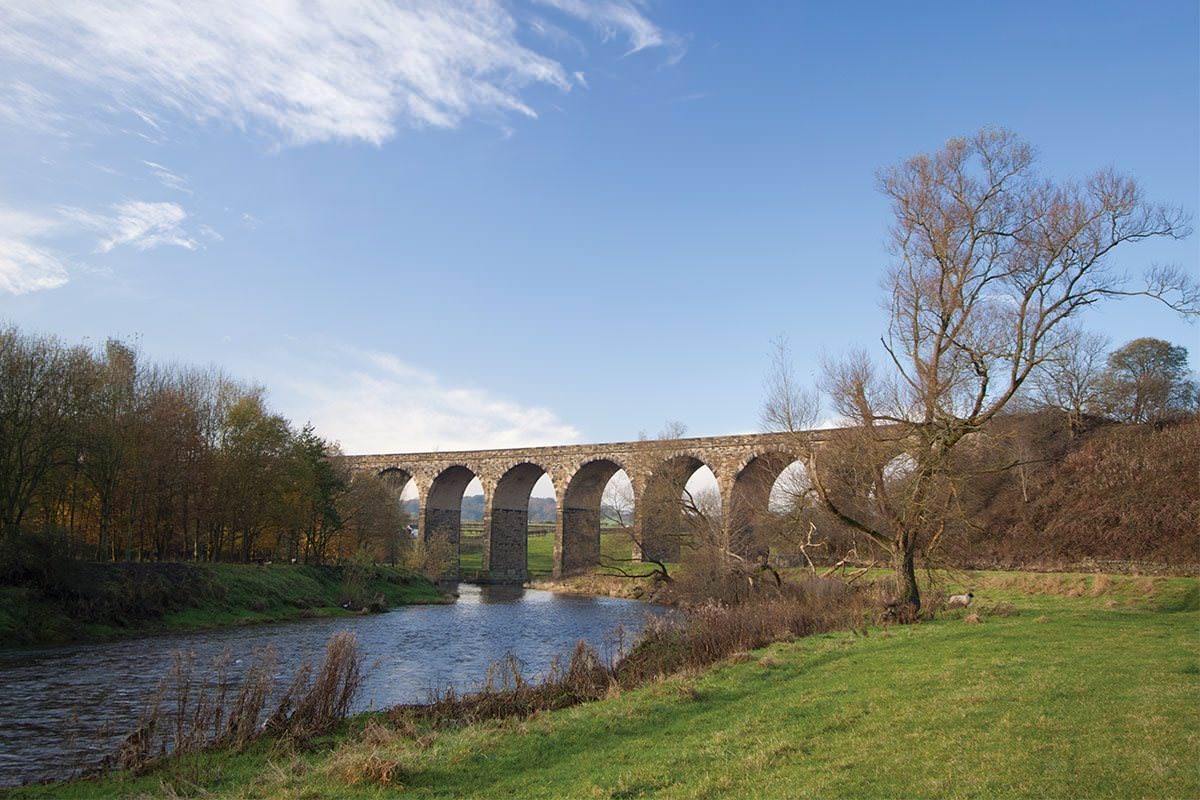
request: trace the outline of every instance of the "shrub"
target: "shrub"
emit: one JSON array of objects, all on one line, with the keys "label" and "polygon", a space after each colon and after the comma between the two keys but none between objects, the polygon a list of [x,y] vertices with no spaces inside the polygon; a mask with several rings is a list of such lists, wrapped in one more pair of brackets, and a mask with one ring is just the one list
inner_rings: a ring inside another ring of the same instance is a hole
[{"label": "shrub", "polygon": [[541,681],[527,682],[521,670],[519,661],[512,653],[490,666],[478,690],[461,695],[452,687],[432,692],[429,703],[396,706],[388,712],[389,719],[396,724],[426,722],[438,726],[469,724],[483,720],[527,716],[534,713],[571,706],[605,697],[614,686],[614,671],[612,663],[605,663],[596,651],[585,642],[579,641],[568,659],[555,658]]},{"label": "shrub", "polygon": [[742,651],[755,649],[776,641],[839,629],[857,628],[879,608],[881,598],[874,586],[854,588],[833,580],[811,579],[799,584],[784,584],[778,597],[756,599],[735,606],[714,602],[690,608],[684,613],[656,618],[649,623],[640,642],[618,666],[617,679],[623,687],[631,686],[685,669],[706,666]]}]

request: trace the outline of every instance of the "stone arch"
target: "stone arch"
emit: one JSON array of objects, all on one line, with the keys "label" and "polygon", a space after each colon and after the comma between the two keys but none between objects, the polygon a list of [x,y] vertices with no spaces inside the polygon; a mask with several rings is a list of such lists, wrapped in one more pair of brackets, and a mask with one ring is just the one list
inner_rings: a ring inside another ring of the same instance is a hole
[{"label": "stone arch", "polygon": [[433,479],[425,499],[423,513],[424,523],[421,533],[423,540],[428,543],[448,542],[452,563],[449,571],[457,578],[461,523],[462,499],[468,484],[477,477],[477,472],[462,464],[454,464],[442,469]]},{"label": "stone arch", "polygon": [[640,546],[640,558],[661,561],[678,561],[681,542],[689,532],[680,499],[689,480],[696,471],[706,466],[720,482],[720,474],[715,467],[698,454],[685,451],[672,454],[658,462],[649,473],[635,509],[635,536]]},{"label": "stone arch", "polygon": [[604,490],[613,476],[626,468],[622,463],[607,457],[599,457],[580,464],[568,479],[561,506],[561,523],[555,545],[555,575],[562,576],[584,571],[600,563],[601,503]]},{"label": "stone arch", "polygon": [[757,453],[746,460],[734,477],[730,494],[729,512],[724,520],[730,544],[743,555],[752,555],[764,552],[769,545],[768,536],[769,507],[772,490],[781,474],[797,460],[793,453],[769,450]]},{"label": "stone arch", "polygon": [[528,542],[528,507],[533,486],[549,471],[537,463],[526,461],[511,466],[498,480],[492,494],[490,521],[484,540],[483,567],[489,581],[506,582],[523,582],[527,576]]},{"label": "stone arch", "polygon": [[399,466],[390,466],[379,470],[376,475],[384,481],[396,494],[396,502],[403,504],[403,495],[411,484],[416,493],[417,507],[415,518],[410,518],[410,523],[421,527],[422,520],[425,503],[420,482],[412,471]]},{"label": "stone arch", "polygon": [[390,477],[394,479],[398,482],[402,481],[406,483],[414,477],[413,472],[400,466],[388,466],[378,470],[377,475],[380,477]]}]

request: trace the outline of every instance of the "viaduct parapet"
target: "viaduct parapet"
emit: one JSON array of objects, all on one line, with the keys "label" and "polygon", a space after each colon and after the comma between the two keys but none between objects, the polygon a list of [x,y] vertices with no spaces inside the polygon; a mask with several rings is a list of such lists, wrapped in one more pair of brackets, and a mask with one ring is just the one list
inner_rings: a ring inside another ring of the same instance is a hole
[{"label": "viaduct parapet", "polygon": [[[559,577],[587,570],[600,562],[601,495],[613,474],[623,469],[632,484],[634,496],[633,537],[647,557],[670,561],[678,556],[678,542],[647,525],[642,499],[661,482],[669,481],[678,498],[687,479],[702,466],[708,466],[716,478],[726,522],[766,510],[771,486],[782,470],[796,459],[794,434],[752,434],[729,436],[472,451],[453,451],[344,456],[353,471],[394,476],[400,485],[413,481],[420,503],[419,535],[426,541],[442,538],[459,549],[462,495],[473,478],[479,478],[485,498],[482,574],[490,581],[518,583],[526,579],[528,520],[528,506],[533,486],[545,473],[553,481],[557,506],[554,538],[554,576]],[[829,432],[817,431],[805,435],[817,439]]]}]

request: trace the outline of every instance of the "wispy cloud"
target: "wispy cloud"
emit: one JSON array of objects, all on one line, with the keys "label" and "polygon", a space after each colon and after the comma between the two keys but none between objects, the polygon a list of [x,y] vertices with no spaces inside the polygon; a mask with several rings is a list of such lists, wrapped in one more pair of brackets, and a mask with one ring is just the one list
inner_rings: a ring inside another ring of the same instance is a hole
[{"label": "wispy cloud", "polygon": [[[57,214],[47,215],[0,206],[0,292],[17,295],[35,291],[56,288],[69,282],[68,263],[59,252],[58,240],[88,232],[100,234],[93,251],[106,254],[122,244],[146,251],[161,246],[176,246],[191,250],[199,246],[197,240],[183,226],[189,215],[176,203],[136,201],[132,200],[115,204],[106,212],[97,212],[69,206],[58,207]],[[207,225],[199,224],[195,228],[199,237],[215,242],[223,240],[221,234]],[[107,269],[72,263],[72,269],[106,275]]]},{"label": "wispy cloud", "polygon": [[140,109],[131,107],[129,110],[143,122],[148,126],[161,133],[162,128],[155,116],[149,113]]},{"label": "wispy cloud", "polygon": [[[295,405],[287,410],[299,418],[310,419],[322,434],[338,440],[346,452],[357,453],[493,448],[560,444],[579,441],[579,430],[563,421],[549,409],[501,398],[484,389],[447,386],[433,374],[410,366],[393,355],[376,351],[342,350],[301,370],[291,369],[278,382],[289,386]],[[314,377],[297,381],[296,371],[307,371]]]},{"label": "wispy cloud", "polygon": [[583,42],[560,26],[553,23],[540,16],[533,16],[528,23],[529,30],[538,36],[544,39],[555,48],[567,49],[576,54],[586,54],[587,49]]},{"label": "wispy cloud", "polygon": [[[558,62],[518,42],[517,24],[503,0],[408,0],[399,4],[374,0],[316,0],[312,2],[245,3],[240,0],[210,0],[199,14],[195,5],[184,0],[9,0],[0,21],[0,50],[8,60],[35,65],[73,81],[113,93],[155,128],[160,124],[146,107],[165,109],[201,120],[220,119],[239,127],[266,126],[294,143],[354,138],[380,144],[402,126],[456,127],[467,116],[501,112],[537,116],[520,95],[525,87],[538,83],[569,91],[573,76]],[[545,0],[562,12],[593,25],[607,37],[619,32],[628,37],[632,51],[669,44],[673,39],[648,20],[635,3]]]},{"label": "wispy cloud", "polygon": [[188,185],[187,179],[173,172],[166,167],[158,163],[151,161],[143,160],[141,163],[147,167],[151,172],[165,187],[189,194],[193,194]]},{"label": "wispy cloud", "polygon": [[39,215],[0,207],[0,292],[18,295],[39,290],[52,289],[68,282],[67,268],[57,256],[38,241],[62,226],[57,220]]},{"label": "wispy cloud", "polygon": [[538,2],[591,24],[606,40],[622,36],[627,39],[629,47],[628,54],[654,47],[666,47],[670,51],[672,60],[676,61],[683,56],[684,47],[681,39],[656,25],[643,13],[644,3],[639,0],[536,0]]},{"label": "wispy cloud", "polygon": [[166,245],[179,246],[189,250],[197,248],[197,243],[184,229],[182,224],[187,217],[186,211],[178,204],[167,202],[126,201],[113,206],[111,214],[96,213],[73,207],[60,207],[59,211],[66,218],[86,228],[99,232],[101,237],[96,246],[96,253],[106,253],[121,245],[129,245],[139,250],[146,250]]},{"label": "wispy cloud", "polygon": [[66,136],[63,125],[67,118],[57,107],[53,97],[24,81],[15,80],[5,84],[0,84],[0,127],[19,127],[46,135]]}]

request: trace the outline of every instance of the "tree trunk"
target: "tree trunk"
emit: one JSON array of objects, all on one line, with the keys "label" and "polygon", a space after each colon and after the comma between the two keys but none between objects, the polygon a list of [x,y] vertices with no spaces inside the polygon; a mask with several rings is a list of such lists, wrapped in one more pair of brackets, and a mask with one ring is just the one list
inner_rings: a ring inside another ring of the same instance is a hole
[{"label": "tree trunk", "polygon": [[921,602],[915,571],[914,554],[914,542],[912,538],[906,536],[897,549],[894,558],[894,564],[896,572],[897,594],[897,605],[906,606],[914,618],[920,608]]},{"label": "tree trunk", "polygon": [[99,523],[99,534],[97,550],[97,560],[103,561],[109,558],[111,534],[111,497],[105,492],[100,498]]}]

